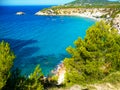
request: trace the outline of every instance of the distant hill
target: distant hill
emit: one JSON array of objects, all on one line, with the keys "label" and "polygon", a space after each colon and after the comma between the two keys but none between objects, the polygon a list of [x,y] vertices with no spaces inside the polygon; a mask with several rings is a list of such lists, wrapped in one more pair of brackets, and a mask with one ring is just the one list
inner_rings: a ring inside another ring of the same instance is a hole
[{"label": "distant hill", "polygon": [[[65,5],[104,5],[108,3],[113,3],[112,1],[108,1],[108,0],[76,0]],[[117,2],[117,1],[116,1]],[[115,3],[115,2],[114,3]]]}]

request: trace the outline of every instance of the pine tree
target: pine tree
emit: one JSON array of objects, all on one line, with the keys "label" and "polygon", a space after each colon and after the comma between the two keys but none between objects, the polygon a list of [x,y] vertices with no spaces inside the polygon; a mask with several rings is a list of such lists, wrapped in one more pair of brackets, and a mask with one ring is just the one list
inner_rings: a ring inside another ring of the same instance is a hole
[{"label": "pine tree", "polygon": [[102,79],[106,76],[111,72],[118,70],[120,70],[120,36],[117,31],[117,30],[108,25],[103,21],[99,22],[98,22],[87,30],[86,36],[85,37],[83,41],[80,37],[79,39],[74,42],[75,46],[75,48],[69,47],[67,49],[68,53],[72,56],[69,58],[65,58],[64,60],[64,64],[66,68],[66,84],[76,84],[74,83],[81,84],[85,84],[97,81]]},{"label": "pine tree", "polygon": [[25,87],[24,90],[43,90],[43,86],[42,83],[43,79],[43,75],[41,70],[40,65],[37,65],[33,73],[31,73],[29,77],[26,81],[25,83]]},{"label": "pine tree", "polygon": [[4,42],[3,40],[0,44],[0,89],[4,88],[2,87],[5,86],[8,78],[9,78],[10,74],[10,70],[13,65],[13,61],[15,58],[15,56],[13,52],[11,52],[9,44]]}]

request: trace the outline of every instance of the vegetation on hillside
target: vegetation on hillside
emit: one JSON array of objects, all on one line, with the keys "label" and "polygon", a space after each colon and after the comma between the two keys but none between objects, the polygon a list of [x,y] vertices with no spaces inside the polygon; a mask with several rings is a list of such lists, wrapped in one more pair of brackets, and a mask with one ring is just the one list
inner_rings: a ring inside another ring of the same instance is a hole
[{"label": "vegetation on hillside", "polygon": [[28,76],[30,77],[22,76],[21,77],[20,70],[16,69],[17,70],[12,71],[11,75],[8,79],[5,86],[1,89],[4,90],[44,90],[43,81],[43,75],[41,71],[41,69],[39,65],[37,65],[33,73],[32,73]]},{"label": "vegetation on hillside", "polygon": [[102,5],[100,6],[104,5],[103,6],[107,5],[116,4],[120,3],[118,1],[114,1],[104,0],[76,0],[72,2],[71,2],[65,5],[69,5],[80,6],[88,6],[88,5],[92,6],[97,5]]},{"label": "vegetation on hillside", "polygon": [[108,25],[106,25],[106,23],[102,21],[97,23],[88,29],[85,37],[83,41],[80,37],[79,39],[74,42],[75,46],[74,48],[70,46],[70,47],[67,48],[68,53],[72,56],[69,58],[65,58],[64,63],[64,64],[66,68],[66,79],[65,83],[68,84],[85,84],[94,83],[101,80],[107,76],[111,73],[113,72],[120,71],[120,36],[117,31],[116,29],[112,28]]},{"label": "vegetation on hillside", "polygon": [[[41,12],[48,14],[52,15],[51,14],[59,15],[62,10],[62,9],[67,10],[63,12],[67,12],[68,9],[76,9],[76,11],[73,12],[76,12],[77,10],[78,13],[81,12],[82,8],[84,12],[87,12],[87,8],[88,9],[97,9],[99,13],[100,12],[106,12],[107,14],[102,15],[101,18],[107,18],[107,16],[110,16],[110,18],[114,18],[119,12],[120,14],[120,2],[116,2],[118,3],[115,2],[107,4],[103,5],[99,4],[95,5],[97,4],[93,5],[88,5],[90,4],[84,5],[77,5],[73,4],[67,5],[54,6],[49,8],[44,8],[46,9],[41,10]],[[105,9],[103,11],[99,10],[101,9]],[[85,8],[86,10],[86,11],[84,10]]]},{"label": "vegetation on hillside", "polygon": [[116,8],[120,10],[120,1],[115,1],[101,0],[76,0],[74,1],[63,5],[55,6],[54,6],[50,8],[46,8],[40,11],[44,11],[43,12],[49,9],[51,9],[55,11],[56,10],[70,8],[114,8],[112,9]]},{"label": "vegetation on hillside", "polygon": [[120,10],[120,3],[112,3],[114,4],[101,5],[84,5],[86,6],[74,5],[75,4],[71,5],[63,5],[57,6],[53,6],[50,8],[46,8],[40,11],[45,11],[49,9],[56,10],[62,9],[73,8],[108,8],[115,9],[115,8]]},{"label": "vegetation on hillside", "polygon": [[14,58],[15,60],[15,55],[14,54],[10,49],[9,44],[4,42],[3,40],[0,44],[0,90],[4,87],[2,86],[5,86],[8,78],[9,78],[11,73],[10,72],[11,67],[12,69]]},{"label": "vegetation on hillside", "polygon": [[71,4],[79,4],[92,3],[97,3],[95,4],[100,3],[106,3],[110,1],[106,0],[75,0],[75,1],[68,3]]}]

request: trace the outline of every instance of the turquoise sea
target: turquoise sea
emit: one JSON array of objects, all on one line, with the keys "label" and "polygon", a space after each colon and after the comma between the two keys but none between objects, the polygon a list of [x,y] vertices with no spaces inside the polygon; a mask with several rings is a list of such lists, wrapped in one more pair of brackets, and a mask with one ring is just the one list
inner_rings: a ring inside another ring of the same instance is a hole
[{"label": "turquoise sea", "polygon": [[[46,76],[49,75],[50,71],[56,67],[65,57],[69,57],[68,53],[66,52],[66,48],[70,45],[74,46],[73,45],[73,42],[79,37],[85,38],[84,37],[86,33],[86,29],[88,28],[95,23],[95,20],[90,19],[86,18],[71,16],[35,16],[34,14],[38,11],[42,9],[51,6],[0,6],[0,41],[4,40],[10,43],[11,48],[14,52],[16,56],[16,58],[14,62],[14,68],[18,67],[18,68],[22,70],[21,74],[25,74],[27,75],[31,73],[37,64],[40,64],[41,67],[43,72]],[[15,15],[16,11],[17,13],[18,11],[22,11],[26,13],[25,15],[19,16]]]}]

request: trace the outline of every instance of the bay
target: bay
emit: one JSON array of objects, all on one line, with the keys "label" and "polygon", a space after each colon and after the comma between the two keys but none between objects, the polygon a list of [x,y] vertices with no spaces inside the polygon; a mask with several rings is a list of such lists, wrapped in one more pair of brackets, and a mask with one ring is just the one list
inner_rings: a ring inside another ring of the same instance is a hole
[{"label": "bay", "polygon": [[[7,42],[9,42],[12,50],[15,53],[16,57],[16,58],[14,62],[14,68],[18,67],[22,72],[20,73],[27,75],[28,75],[33,71],[37,64],[40,64],[41,67],[43,72],[46,76],[50,73],[52,69],[54,69],[64,58],[69,56],[67,52],[66,53],[66,49],[69,45],[74,46],[73,43],[78,37],[84,38],[86,31],[89,27],[95,23],[95,20],[87,18],[71,16],[35,16],[34,14],[38,11],[43,9],[44,8],[51,7],[49,6],[0,6],[0,41],[4,40]],[[19,16],[15,15],[17,14],[15,13],[19,11],[21,11],[25,12],[25,15]]]}]

